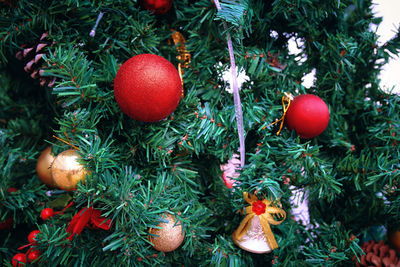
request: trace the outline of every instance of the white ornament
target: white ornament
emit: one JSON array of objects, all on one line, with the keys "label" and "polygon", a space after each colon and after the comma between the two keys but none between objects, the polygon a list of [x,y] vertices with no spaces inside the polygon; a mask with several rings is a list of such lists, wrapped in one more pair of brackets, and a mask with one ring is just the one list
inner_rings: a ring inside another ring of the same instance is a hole
[{"label": "white ornament", "polygon": [[292,213],[296,221],[300,221],[304,226],[308,226],[310,223],[310,218],[308,204],[308,191],[304,189],[296,189],[296,187],[292,186],[290,186],[290,190],[294,193],[293,194],[290,198],[290,202],[292,205]]},{"label": "white ornament", "polygon": [[[230,66],[229,68],[225,67],[222,73],[222,78],[226,83],[227,84],[225,90],[231,94],[233,94],[232,81],[232,72]],[[246,74],[245,70],[243,69],[242,69],[239,71],[237,66],[236,65],[237,81],[239,90],[240,90],[244,82],[249,81],[250,79]],[[222,63],[220,62],[218,64],[219,66],[217,67],[222,67]]]}]

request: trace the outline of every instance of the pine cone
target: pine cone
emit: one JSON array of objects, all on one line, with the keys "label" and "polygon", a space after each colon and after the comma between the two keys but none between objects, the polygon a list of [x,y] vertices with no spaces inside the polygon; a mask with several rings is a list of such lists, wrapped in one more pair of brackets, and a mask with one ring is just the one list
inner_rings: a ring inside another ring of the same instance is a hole
[{"label": "pine cone", "polygon": [[47,86],[51,87],[54,85],[56,78],[54,77],[46,77],[42,76],[44,71],[43,72],[42,66],[44,62],[42,58],[45,53],[44,48],[53,45],[47,38],[49,33],[43,33],[39,40],[31,47],[29,47],[25,44],[21,46],[22,50],[18,51],[16,54],[16,58],[26,63],[24,70],[34,79],[40,79],[40,85],[43,86],[47,84]]},{"label": "pine cone", "polygon": [[367,266],[388,267],[400,267],[400,262],[398,258],[394,249],[392,249],[382,241],[376,243],[372,240],[363,244],[362,248],[365,254],[361,256],[360,262],[356,261],[356,266]]}]

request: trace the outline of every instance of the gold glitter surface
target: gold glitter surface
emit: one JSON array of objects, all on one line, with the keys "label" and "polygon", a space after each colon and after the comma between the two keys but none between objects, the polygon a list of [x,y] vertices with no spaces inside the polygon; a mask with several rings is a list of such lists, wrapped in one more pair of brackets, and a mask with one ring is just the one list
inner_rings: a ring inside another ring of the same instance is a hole
[{"label": "gold glitter surface", "polygon": [[48,186],[51,187],[55,187],[53,179],[51,175],[51,171],[50,169],[51,165],[55,158],[52,153],[51,148],[52,147],[47,147],[41,154],[38,159],[36,167],[36,170],[40,180]]},{"label": "gold glitter surface", "polygon": [[55,184],[62,189],[67,190],[75,189],[79,181],[84,182],[84,179],[87,174],[87,172],[83,165],[82,165],[77,161],[80,157],[78,153],[74,149],[70,149],[62,152],[55,158],[51,167],[51,173]]},{"label": "gold glitter surface", "polygon": [[150,228],[149,232],[154,235],[159,235],[155,237],[151,236],[148,237],[149,241],[153,243],[155,249],[159,251],[165,252],[169,252],[174,250],[178,248],[182,243],[185,236],[185,231],[182,232],[182,226],[180,222],[175,223],[175,219],[171,214],[165,213],[162,217],[168,221],[168,223],[161,222],[157,227],[162,227],[161,229],[155,228]]}]

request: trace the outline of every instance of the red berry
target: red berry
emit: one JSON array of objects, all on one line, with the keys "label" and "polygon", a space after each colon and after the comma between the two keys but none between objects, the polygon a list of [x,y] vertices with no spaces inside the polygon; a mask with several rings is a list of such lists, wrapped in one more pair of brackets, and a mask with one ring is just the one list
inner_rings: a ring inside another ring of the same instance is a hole
[{"label": "red berry", "polygon": [[17,192],[18,190],[18,189],[11,187],[10,188],[9,187],[7,191],[10,193]]},{"label": "red berry", "polygon": [[30,263],[37,260],[41,255],[41,252],[38,250],[34,250],[30,252],[29,251],[28,257],[27,255],[28,260]]},{"label": "red berry", "polygon": [[12,263],[13,267],[22,266],[24,266],[27,262],[27,258],[25,254],[23,253],[17,253],[17,255],[16,253],[12,259]]},{"label": "red berry", "polygon": [[51,208],[46,208],[42,210],[41,213],[41,217],[44,221],[45,220],[49,219],[54,216],[54,210]]},{"label": "red berry", "polygon": [[33,231],[28,235],[28,239],[29,243],[36,243],[36,235],[40,233],[40,231],[39,230],[35,230]]}]

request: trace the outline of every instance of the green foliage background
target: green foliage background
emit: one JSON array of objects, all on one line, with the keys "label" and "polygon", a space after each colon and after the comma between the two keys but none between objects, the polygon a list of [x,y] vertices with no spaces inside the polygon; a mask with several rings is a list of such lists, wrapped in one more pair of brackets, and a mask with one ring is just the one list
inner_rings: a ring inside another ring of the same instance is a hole
[{"label": "green foliage background", "polygon": [[[40,266],[350,266],[356,253],[362,253],[359,246],[374,224],[398,229],[400,201],[397,187],[399,182],[399,96],[381,90],[378,77],[381,68],[400,48],[399,35],[383,45],[377,45],[377,36],[369,27],[370,23],[379,24],[381,20],[373,15],[370,0],[274,0],[222,1],[223,10],[219,13],[211,0],[175,0],[172,9],[166,15],[154,15],[132,0],[104,1],[19,1],[11,5],[0,2],[0,222],[12,216],[14,222],[12,229],[0,230],[0,260],[7,267],[19,247],[27,243],[27,234],[39,228],[38,247],[43,254]],[[171,117],[156,123],[143,123],[132,120],[120,111],[113,94],[113,80],[120,65],[135,54],[152,53],[163,56],[177,66],[177,49],[169,42],[173,28],[185,36],[192,61],[184,74],[185,96]],[[243,191],[258,192],[259,197],[279,198],[288,215],[284,223],[272,228],[280,248],[269,254],[257,255],[241,250],[230,239],[243,218],[237,211],[246,206],[241,195]],[[38,179],[35,168],[38,156],[51,143],[56,154],[70,147],[51,136],[67,139],[78,148],[86,166],[92,172],[76,190],[62,195],[45,193],[50,190]],[[277,137],[277,127],[267,126],[282,115],[281,99],[285,91],[294,94],[312,93],[319,96],[327,103],[330,111],[330,123],[322,135],[309,140],[301,139],[285,128]],[[219,165],[225,163],[239,147],[232,94],[225,91],[227,85],[221,74],[229,65],[226,37],[228,31],[232,35],[237,65],[251,78],[240,90],[246,140],[246,164],[238,179],[241,184],[232,191],[224,186]],[[171,212],[182,222],[186,235],[181,248],[166,254],[155,251],[147,239],[149,227],[155,226],[163,212]],[[114,222],[110,231],[86,229],[70,243],[67,239],[66,227],[74,214],[90,203]],[[44,32],[48,32],[41,68],[43,77],[56,78],[55,87],[41,86],[24,71],[25,61],[14,58],[22,45],[35,48]],[[294,189],[307,190],[311,220],[308,226],[292,219],[290,199]],[[76,204],[54,220],[41,221],[40,210],[49,206],[61,211],[70,198]],[[305,44],[301,53],[293,55],[288,52],[288,40],[293,37]],[[302,77],[313,70],[317,73],[314,85],[309,89],[301,85]],[[88,36],[100,12],[105,12],[94,37]],[[10,187],[18,188],[16,193],[7,192]],[[227,21],[228,29],[224,30],[222,21]]]}]

